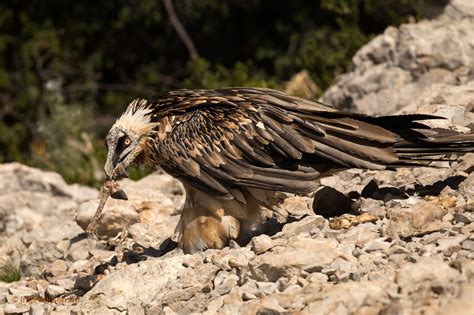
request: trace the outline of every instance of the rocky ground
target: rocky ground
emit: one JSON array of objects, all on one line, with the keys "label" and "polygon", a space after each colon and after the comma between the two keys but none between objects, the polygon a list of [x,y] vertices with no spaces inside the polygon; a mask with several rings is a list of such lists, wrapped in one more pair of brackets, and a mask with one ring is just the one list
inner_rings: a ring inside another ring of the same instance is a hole
[{"label": "rocky ground", "polygon": [[[268,233],[254,238],[246,246],[233,242],[225,249],[185,255],[175,246],[174,231],[183,198],[183,190],[179,183],[168,176],[157,172],[137,182],[126,180],[121,183],[130,200],[109,200],[98,230],[99,240],[88,239],[84,231],[98,204],[98,190],[66,183],[59,175],[27,167],[16,163],[0,165],[0,259],[21,269],[22,279],[11,283],[0,282],[0,314],[91,313],[168,314],[198,312],[210,314],[274,314],[290,312],[305,314],[473,314],[474,307],[474,152],[442,168],[401,169],[396,172],[349,170],[321,180],[322,188],[312,197],[289,197],[280,216],[287,224],[270,221],[266,224]],[[454,125],[457,130],[470,130],[474,122],[474,3],[456,0],[435,20],[389,29],[360,50],[354,58],[354,70],[342,76],[336,85],[323,94],[323,100],[341,107],[369,113],[419,112],[441,114],[449,119],[432,123],[439,127]]]}]

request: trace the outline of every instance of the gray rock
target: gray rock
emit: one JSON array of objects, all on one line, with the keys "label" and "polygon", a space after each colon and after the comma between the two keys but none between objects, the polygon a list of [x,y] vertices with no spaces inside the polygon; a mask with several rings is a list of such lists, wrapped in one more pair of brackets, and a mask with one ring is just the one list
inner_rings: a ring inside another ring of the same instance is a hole
[{"label": "gray rock", "polygon": [[250,270],[254,278],[260,281],[275,281],[281,277],[290,277],[296,275],[301,275],[302,270],[310,270],[315,268],[324,267],[328,265],[338,257],[343,257],[349,260],[353,260],[352,255],[344,252],[339,248],[335,240],[327,239],[314,239],[298,236],[289,239],[287,248],[280,247],[275,248],[270,252],[259,255],[250,261]]},{"label": "gray rock", "polygon": [[455,213],[454,215],[454,219],[456,223],[461,222],[465,224],[468,224],[472,222],[472,220],[465,215],[461,213]]},{"label": "gray rock", "polygon": [[322,273],[316,272],[314,273],[309,274],[306,279],[309,283],[326,283],[329,279],[327,275]]},{"label": "gray rock", "polygon": [[17,297],[28,298],[32,298],[38,295],[38,292],[35,290],[31,288],[22,286],[11,286],[8,290],[10,294]]},{"label": "gray rock", "polygon": [[[413,104],[415,109],[411,108],[406,111],[416,112],[416,106],[414,100],[419,100],[419,105],[434,104],[469,104],[473,98],[472,88],[464,88],[465,84],[458,86],[458,82],[467,82],[470,78],[469,74],[472,70],[474,51],[474,45],[469,45],[474,37],[471,15],[447,14],[435,20],[403,25],[398,29],[389,26],[383,34],[376,37],[368,44],[361,48],[353,58],[353,70],[339,77],[335,85],[328,89],[321,98],[323,102],[331,104],[339,108],[350,109],[371,114],[390,114]],[[473,6],[469,1],[464,0],[462,6],[463,13]],[[446,89],[441,93],[432,90],[432,86],[437,83]],[[449,94],[448,90],[459,97],[453,102],[445,97]],[[446,13],[457,11],[454,6],[450,6]],[[467,120],[467,116],[457,115],[461,119]],[[442,97],[435,99],[436,94]]]},{"label": "gray rock", "polygon": [[43,306],[39,304],[33,303],[35,304],[31,304],[29,312],[29,315],[41,315],[45,314],[45,311]]},{"label": "gray rock", "polygon": [[79,289],[87,292],[88,291],[94,286],[97,281],[98,280],[96,275],[88,275],[90,276],[79,277],[75,282],[74,287],[75,289]]},{"label": "gray rock", "polygon": [[415,308],[418,308],[422,306],[422,297],[427,298],[431,296],[433,299],[437,295],[446,295],[449,297],[457,294],[457,282],[459,278],[459,272],[449,266],[449,264],[438,258],[433,257],[431,258],[421,258],[420,261],[414,264],[407,264],[397,271],[396,282],[399,286],[403,295],[410,297]]},{"label": "gray rock", "polygon": [[468,250],[469,251],[474,252],[474,241],[471,240],[467,240],[462,243],[462,249]]},{"label": "gray rock", "polygon": [[46,288],[46,292],[48,296],[52,298],[56,298],[56,297],[60,296],[66,292],[65,289],[59,286],[55,285],[50,285]]},{"label": "gray rock", "polygon": [[390,243],[386,241],[386,238],[378,238],[380,239],[373,240],[366,244],[362,250],[367,252],[378,251],[383,251],[389,248],[390,247]]},{"label": "gray rock", "polygon": [[54,261],[50,264],[48,264],[43,274],[47,277],[57,277],[64,276],[67,272],[68,268],[67,264],[64,260],[60,259]]},{"label": "gray rock", "polygon": [[453,237],[438,239],[437,242],[439,245],[437,249],[439,251],[443,252],[447,256],[451,256],[454,252],[458,252],[461,248],[461,243],[468,238],[467,237],[466,235],[465,235],[460,234]]},{"label": "gray rock", "polygon": [[26,303],[24,304],[6,304],[4,310],[5,314],[16,314],[28,312],[30,308],[30,305]]}]

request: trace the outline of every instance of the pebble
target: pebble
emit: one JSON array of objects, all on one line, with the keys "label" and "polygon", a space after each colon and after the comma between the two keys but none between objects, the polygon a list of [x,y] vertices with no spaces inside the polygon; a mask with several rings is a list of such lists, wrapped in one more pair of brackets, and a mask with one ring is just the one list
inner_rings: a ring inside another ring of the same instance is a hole
[{"label": "pebble", "polygon": [[29,315],[41,315],[45,314],[45,311],[43,306],[39,304],[33,303],[35,304],[31,304],[29,312]]},{"label": "pebble", "polygon": [[66,292],[64,288],[56,285],[50,285],[46,288],[46,292],[49,297],[54,298],[55,298],[65,293]]},{"label": "pebble", "polygon": [[26,303],[24,304],[6,304],[4,310],[5,314],[15,314],[28,312],[30,309],[30,305]]},{"label": "pebble", "polygon": [[462,243],[462,249],[468,250],[469,251],[474,252],[474,241],[472,240],[467,240],[463,242]]},{"label": "pebble", "polygon": [[272,239],[267,235],[263,234],[261,235],[253,238],[251,242],[251,246],[254,253],[258,255],[263,253],[267,251],[273,247],[274,245]]},{"label": "pebble", "polygon": [[461,222],[465,224],[470,224],[471,222],[471,221],[465,214],[459,213],[455,213],[454,216],[454,221],[457,223]]},{"label": "pebble", "polygon": [[327,283],[329,279],[329,278],[326,274],[315,272],[316,273],[312,273],[306,277],[306,280],[310,283]]},{"label": "pebble", "polygon": [[244,292],[242,296],[242,299],[245,301],[256,299],[257,299],[257,296],[255,294],[248,292]]}]

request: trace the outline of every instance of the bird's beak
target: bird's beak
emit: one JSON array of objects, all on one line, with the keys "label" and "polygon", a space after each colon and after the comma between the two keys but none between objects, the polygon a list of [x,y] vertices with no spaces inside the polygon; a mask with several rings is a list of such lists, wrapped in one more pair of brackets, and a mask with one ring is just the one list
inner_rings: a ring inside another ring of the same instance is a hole
[{"label": "bird's beak", "polygon": [[114,155],[114,153],[109,152],[107,158],[107,160],[105,164],[104,169],[106,176],[107,179],[114,179],[129,178],[128,174],[126,170],[131,161],[130,162],[128,157],[123,161],[119,162],[116,160],[118,160]]}]

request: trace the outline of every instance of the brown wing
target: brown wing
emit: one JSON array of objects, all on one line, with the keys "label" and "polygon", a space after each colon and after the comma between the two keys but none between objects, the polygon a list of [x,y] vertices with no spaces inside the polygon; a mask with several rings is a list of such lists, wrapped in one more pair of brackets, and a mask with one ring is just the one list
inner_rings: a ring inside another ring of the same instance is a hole
[{"label": "brown wing", "polygon": [[[181,90],[159,94],[147,101],[154,107],[153,119],[160,122],[159,132],[153,142],[153,155],[164,170],[191,186],[223,198],[232,198],[232,187],[247,187],[307,194],[317,186],[316,180],[322,173],[334,167],[356,167],[382,169],[399,160],[393,147],[400,137],[396,133],[377,125],[393,123],[390,119],[374,118],[361,115],[339,112],[322,104],[290,96],[271,89],[229,88],[217,90]],[[414,120],[430,118],[422,116],[398,116],[397,123],[404,122],[408,130],[426,127]]]}]

